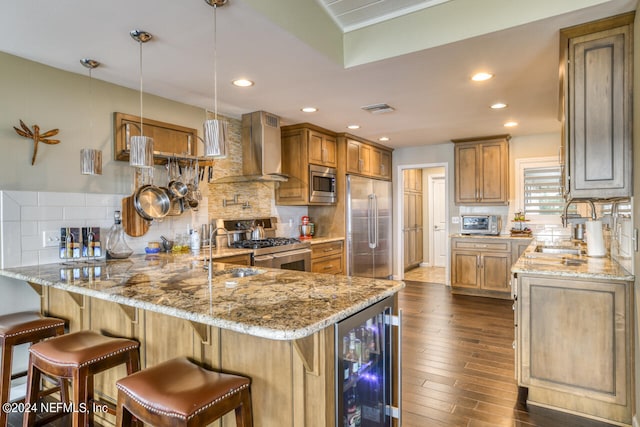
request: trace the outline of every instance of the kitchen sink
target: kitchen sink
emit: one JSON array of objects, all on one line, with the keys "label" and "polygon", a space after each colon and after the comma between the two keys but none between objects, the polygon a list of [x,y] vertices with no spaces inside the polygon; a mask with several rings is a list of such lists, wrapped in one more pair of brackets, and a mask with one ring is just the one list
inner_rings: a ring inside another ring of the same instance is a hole
[{"label": "kitchen sink", "polygon": [[584,254],[585,250],[580,246],[555,245],[538,245],[535,250],[535,252],[550,254],[570,254],[577,255]]},{"label": "kitchen sink", "polygon": [[265,273],[267,270],[250,267],[237,267],[239,268],[226,269],[215,271],[213,271],[213,275],[219,277],[235,278],[239,278],[253,276]]}]

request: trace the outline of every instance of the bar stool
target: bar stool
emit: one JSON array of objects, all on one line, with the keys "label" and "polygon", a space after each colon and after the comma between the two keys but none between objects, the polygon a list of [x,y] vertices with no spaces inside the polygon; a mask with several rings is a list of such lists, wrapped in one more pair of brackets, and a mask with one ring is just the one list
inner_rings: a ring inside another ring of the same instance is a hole
[{"label": "bar stool", "polygon": [[[72,423],[74,427],[85,426],[92,420],[93,414],[91,407],[93,401],[93,375],[122,364],[126,364],[127,374],[131,374],[139,370],[139,342],[128,339],[107,337],[92,331],[82,331],[54,338],[32,345],[30,350],[26,404],[33,404],[37,402],[41,373],[53,378],[71,381],[73,392],[71,402],[73,406]],[[36,412],[30,411],[24,419],[24,426],[34,426]]]},{"label": "bar stool", "polygon": [[253,425],[250,388],[250,379],[241,376],[219,373],[204,369],[183,357],[174,359],[140,371],[117,381],[118,397],[116,416],[116,427],[131,426],[134,418],[155,427],[198,426],[207,425],[234,409],[237,427],[249,427]]},{"label": "bar stool", "polygon": [[[1,404],[9,402],[11,384],[11,380],[27,375],[23,373],[12,375],[13,348],[18,345],[29,343],[33,344],[44,339],[64,334],[64,320],[50,317],[43,317],[40,313],[32,311],[4,315],[0,316],[0,333],[1,355],[0,376],[1,378],[0,389]],[[0,427],[5,427],[7,420],[7,411],[0,411]]]}]

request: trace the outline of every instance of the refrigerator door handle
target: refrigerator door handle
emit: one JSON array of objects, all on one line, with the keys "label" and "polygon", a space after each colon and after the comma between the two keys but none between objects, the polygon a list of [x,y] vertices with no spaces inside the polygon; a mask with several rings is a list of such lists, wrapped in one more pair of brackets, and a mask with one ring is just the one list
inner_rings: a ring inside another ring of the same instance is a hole
[{"label": "refrigerator door handle", "polygon": [[378,206],[378,202],[376,194],[374,192],[373,196],[374,206],[374,213],[375,217],[374,222],[374,247],[378,247],[379,241],[379,223]]},{"label": "refrigerator door handle", "polygon": [[373,249],[376,247],[374,223],[374,218],[373,218],[375,206],[374,204],[375,194],[369,194],[368,197],[367,225],[368,243],[369,248]]}]

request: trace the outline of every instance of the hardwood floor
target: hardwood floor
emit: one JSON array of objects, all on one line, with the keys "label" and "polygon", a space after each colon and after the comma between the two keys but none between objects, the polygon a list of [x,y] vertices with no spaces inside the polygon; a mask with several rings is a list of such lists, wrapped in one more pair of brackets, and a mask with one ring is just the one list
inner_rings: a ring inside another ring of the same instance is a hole
[{"label": "hardwood floor", "polygon": [[526,397],[519,395],[524,389],[519,389],[514,378],[514,354],[512,343],[514,338],[512,301],[486,298],[452,295],[445,285],[404,280],[407,286],[399,293],[399,306],[403,310],[402,381],[403,427],[451,426],[480,427],[516,426],[529,427],[604,427],[608,424],[545,409],[526,406]]}]

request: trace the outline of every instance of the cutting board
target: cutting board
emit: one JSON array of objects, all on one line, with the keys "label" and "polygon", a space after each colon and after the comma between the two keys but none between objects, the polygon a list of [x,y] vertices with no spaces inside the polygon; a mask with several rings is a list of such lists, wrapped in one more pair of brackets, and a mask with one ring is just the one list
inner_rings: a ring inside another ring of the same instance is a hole
[{"label": "cutting board", "polygon": [[140,216],[135,208],[133,195],[131,195],[122,199],[122,222],[123,228],[126,234],[132,237],[140,237],[147,233],[149,229],[149,222]]}]

